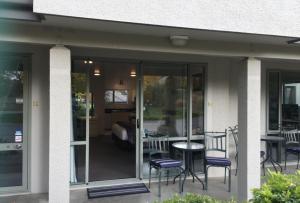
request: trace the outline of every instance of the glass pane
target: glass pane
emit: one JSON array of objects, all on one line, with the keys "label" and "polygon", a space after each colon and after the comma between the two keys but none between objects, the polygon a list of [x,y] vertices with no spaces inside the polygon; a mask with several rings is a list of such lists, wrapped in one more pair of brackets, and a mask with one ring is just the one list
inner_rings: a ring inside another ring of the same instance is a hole
[{"label": "glass pane", "polygon": [[78,184],[85,183],[85,175],[86,157],[86,146],[84,145],[74,145],[76,146],[71,146],[70,150],[70,183],[73,184]]},{"label": "glass pane", "polygon": [[23,164],[22,162],[23,158],[23,154],[22,150],[12,150],[10,151],[0,151],[0,187],[23,186],[22,185],[22,168]]},{"label": "glass pane", "polygon": [[24,80],[23,63],[22,59],[16,58],[7,59],[0,58],[0,187],[18,186],[22,186],[23,150],[22,152],[23,134],[23,86]]},{"label": "glass pane", "polygon": [[79,72],[77,73],[72,73],[72,107],[73,127],[73,137],[71,137],[71,141],[85,141],[86,139],[86,107],[87,105],[86,96],[87,78],[85,73],[81,73]]},{"label": "glass pane", "polygon": [[185,66],[175,67],[170,66],[164,67],[148,66],[145,67],[143,80],[144,110],[143,125],[145,131],[157,132],[163,134],[165,134],[171,137],[186,137],[186,102],[187,80],[187,72]]},{"label": "glass pane", "polygon": [[191,66],[192,94],[192,135],[196,135],[203,134],[204,130],[204,72],[203,67],[199,66]]},{"label": "glass pane", "polygon": [[[156,65],[146,65],[143,70],[143,124],[145,136],[149,133],[157,133],[170,136],[170,146],[171,146],[173,138],[186,140],[187,132],[187,112],[186,108],[187,102],[187,68],[184,66],[174,66],[170,65],[166,66]],[[149,174],[149,156],[148,139],[144,136],[143,143],[143,174],[146,179]],[[182,159],[181,154],[174,150],[170,147],[170,156],[178,159]],[[169,174],[173,175],[178,172],[175,170],[171,170]],[[152,178],[157,175],[155,170],[153,170]],[[159,159],[159,153],[157,157]]]},{"label": "glass pane", "polygon": [[300,101],[300,74],[296,72],[284,72],[282,78],[283,84],[282,115],[282,127],[286,129],[299,129],[300,125],[299,126],[300,120],[300,107],[299,109]]},{"label": "glass pane", "polygon": [[269,82],[268,86],[269,94],[269,130],[279,130],[279,72],[269,72]]}]

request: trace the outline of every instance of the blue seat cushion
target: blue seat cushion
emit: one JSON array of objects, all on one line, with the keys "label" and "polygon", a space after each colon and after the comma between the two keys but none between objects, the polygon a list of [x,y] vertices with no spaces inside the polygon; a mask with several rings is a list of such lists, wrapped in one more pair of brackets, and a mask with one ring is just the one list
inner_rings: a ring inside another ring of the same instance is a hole
[{"label": "blue seat cushion", "polygon": [[300,147],[288,147],[286,150],[287,152],[296,153],[300,153]]},{"label": "blue seat cushion", "polygon": [[171,168],[178,167],[182,166],[182,161],[178,160],[170,159],[154,159],[150,161],[150,165],[161,168]]},{"label": "blue seat cushion", "polygon": [[206,157],[206,161],[207,165],[216,166],[221,166],[219,167],[225,166],[229,166],[231,165],[231,161],[227,158],[217,157]]}]

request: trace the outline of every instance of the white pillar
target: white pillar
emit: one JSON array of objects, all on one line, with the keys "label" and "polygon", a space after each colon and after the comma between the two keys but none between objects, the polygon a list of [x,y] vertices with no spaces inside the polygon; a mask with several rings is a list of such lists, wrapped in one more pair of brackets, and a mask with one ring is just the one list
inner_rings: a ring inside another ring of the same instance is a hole
[{"label": "white pillar", "polygon": [[239,202],[252,198],[252,188],[260,188],[260,154],[261,118],[261,61],[254,58],[248,58],[243,65],[239,77],[239,91],[238,114],[239,136],[239,161],[238,184],[238,198]]},{"label": "white pillar", "polygon": [[50,49],[50,113],[49,134],[50,138],[49,143],[49,203],[69,203],[69,174],[70,170],[69,165],[70,139],[70,124],[71,120],[70,116],[71,102],[71,59],[70,50],[60,45],[58,45]]}]

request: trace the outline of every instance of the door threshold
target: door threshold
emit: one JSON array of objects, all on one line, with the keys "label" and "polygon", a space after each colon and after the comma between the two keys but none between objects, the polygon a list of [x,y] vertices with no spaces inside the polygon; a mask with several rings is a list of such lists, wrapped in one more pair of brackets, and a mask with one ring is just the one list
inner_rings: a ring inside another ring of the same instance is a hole
[{"label": "door threshold", "polygon": [[76,185],[72,185],[70,186],[70,190],[74,190],[90,188],[99,187],[112,186],[116,185],[129,184],[139,183],[143,183],[143,181],[139,179],[135,178],[130,178],[128,179],[124,179],[112,180],[98,181],[94,181],[87,184]]},{"label": "door threshold", "polygon": [[16,196],[25,195],[29,195],[33,194],[33,193],[26,191],[19,191],[21,192],[15,191],[11,191],[9,192],[0,192],[0,197],[5,197]]}]

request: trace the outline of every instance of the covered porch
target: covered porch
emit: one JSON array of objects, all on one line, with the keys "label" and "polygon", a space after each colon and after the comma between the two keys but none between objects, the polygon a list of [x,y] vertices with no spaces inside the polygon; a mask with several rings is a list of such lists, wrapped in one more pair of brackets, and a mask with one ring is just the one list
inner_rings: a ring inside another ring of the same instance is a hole
[{"label": "covered porch", "polygon": [[[259,36],[251,35],[247,42],[239,35],[239,40],[231,42],[233,36],[228,33],[221,35],[215,33],[211,37],[207,32],[204,38],[196,37],[183,47],[175,47],[168,41],[165,32],[179,31],[175,29],[164,29],[158,36],[145,33],[121,33],[110,30],[98,31],[100,30],[88,31],[84,30],[52,29],[45,27],[20,25],[11,29],[12,34],[2,30],[1,41],[1,52],[5,52],[17,54],[31,53],[32,66],[31,71],[31,82],[29,86],[31,93],[30,103],[31,117],[30,125],[32,133],[28,139],[31,144],[28,153],[32,160],[27,190],[33,193],[48,193],[44,195],[5,197],[4,200],[29,201],[35,198],[52,202],[73,202],[86,201],[86,192],[89,182],[85,182],[77,187],[71,186],[70,194],[70,156],[71,130],[70,125],[72,118],[70,111],[72,105],[71,90],[71,76],[73,59],[112,60],[118,59],[138,62],[145,61],[166,63],[171,65],[176,63],[191,64],[205,64],[203,110],[203,131],[222,131],[230,126],[239,125],[239,172],[237,177],[233,176],[232,192],[228,194],[226,187],[218,177],[223,176],[223,170],[212,171],[209,178],[210,186],[208,192],[202,191],[198,183],[190,183],[186,184],[185,192],[192,192],[207,194],[223,199],[233,196],[241,201],[251,198],[251,189],[260,186],[261,182],[260,150],[266,150],[260,139],[262,135],[279,133],[279,129],[269,130],[269,120],[268,75],[272,70],[289,71],[297,71],[300,63],[299,47],[286,47],[286,38],[266,37],[268,43],[264,44]],[[143,167],[147,167],[140,157],[140,149],[136,156],[136,173],[135,180],[147,181],[147,177],[143,175]],[[155,183],[150,194],[133,196],[136,202],[142,202],[156,200],[157,196]],[[235,167],[235,147],[233,138],[228,138],[228,157],[232,160],[233,170]],[[167,198],[177,192],[177,185],[163,186],[162,190],[167,191],[162,198]],[[188,131],[187,136],[182,136],[179,140],[200,140],[204,138],[192,136],[193,131]],[[105,202],[114,199],[120,202],[133,199],[127,196],[93,201]],[[197,37],[200,32],[193,31],[191,35]],[[294,168],[296,162],[289,162],[290,167]],[[281,119],[278,114],[278,125]],[[140,138],[138,143],[143,144]],[[134,25],[128,25],[128,29]],[[141,135],[143,130],[139,129]]]}]

